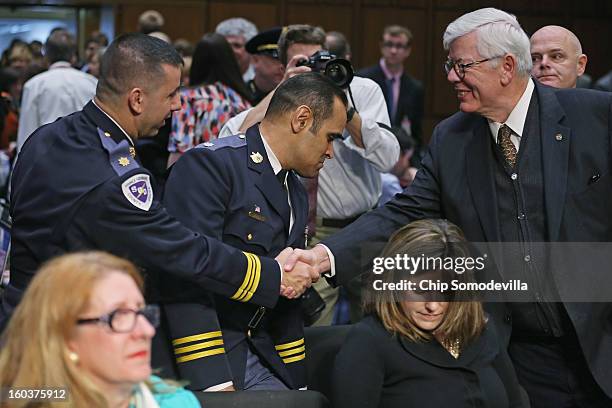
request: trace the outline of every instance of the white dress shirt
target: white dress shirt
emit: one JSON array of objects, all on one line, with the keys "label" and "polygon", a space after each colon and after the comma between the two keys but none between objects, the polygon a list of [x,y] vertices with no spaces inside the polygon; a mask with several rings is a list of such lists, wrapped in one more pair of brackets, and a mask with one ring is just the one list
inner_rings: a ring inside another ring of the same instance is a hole
[{"label": "white dress shirt", "polygon": [[60,61],[51,65],[48,70],[33,77],[24,84],[23,91],[17,141],[18,152],[27,139],[36,129],[45,124],[50,123],[59,118],[80,110],[95,96],[97,81],[95,77],[71,67],[68,62]]},{"label": "white dress shirt", "polygon": [[534,87],[533,79],[529,78],[527,86],[521,97],[508,117],[505,123],[495,122],[488,120],[489,126],[494,141],[497,145],[497,135],[501,126],[506,125],[512,130],[511,140],[516,149],[517,153],[519,151],[520,139],[522,136],[525,123]]}]

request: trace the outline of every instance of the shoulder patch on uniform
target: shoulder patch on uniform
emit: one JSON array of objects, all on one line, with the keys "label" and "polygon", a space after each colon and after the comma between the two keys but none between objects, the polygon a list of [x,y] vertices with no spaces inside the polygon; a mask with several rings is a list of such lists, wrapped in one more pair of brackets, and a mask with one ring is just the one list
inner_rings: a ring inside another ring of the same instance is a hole
[{"label": "shoulder patch on uniform", "polygon": [[109,158],[109,163],[118,176],[121,176],[132,170],[136,169],[140,167],[136,160],[133,158],[134,154],[133,146],[132,148],[127,139],[125,139],[118,143],[111,137],[109,133],[102,130],[103,129],[97,128],[98,134],[103,147],[107,151]]},{"label": "shoulder patch on uniform", "polygon": [[199,144],[194,148],[202,148],[214,151],[221,148],[228,147],[233,148],[237,148],[242,147],[246,145],[246,140],[244,137],[240,137],[240,135],[233,135],[235,136],[230,136]]},{"label": "shoulder patch on uniform", "polygon": [[136,174],[123,182],[121,186],[123,194],[130,203],[141,210],[147,211],[150,209],[153,199],[153,192],[149,175],[145,174]]}]

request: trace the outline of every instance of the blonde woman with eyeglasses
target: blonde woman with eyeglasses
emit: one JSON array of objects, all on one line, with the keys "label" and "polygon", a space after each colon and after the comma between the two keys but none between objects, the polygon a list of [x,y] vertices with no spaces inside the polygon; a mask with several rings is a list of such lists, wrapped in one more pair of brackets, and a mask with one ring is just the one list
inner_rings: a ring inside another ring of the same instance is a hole
[{"label": "blonde woman with eyeglasses", "polygon": [[150,363],[151,343],[159,317],[159,309],[153,305],[145,305],[143,294],[143,280],[134,265],[127,261],[104,252],[85,252],[61,256],[45,264],[35,276],[15,312],[3,337],[0,355],[0,386],[3,394],[0,404],[15,407],[31,406],[33,400],[41,401],[34,406],[51,407],[169,408],[174,407],[200,407],[193,394],[153,376]]}]

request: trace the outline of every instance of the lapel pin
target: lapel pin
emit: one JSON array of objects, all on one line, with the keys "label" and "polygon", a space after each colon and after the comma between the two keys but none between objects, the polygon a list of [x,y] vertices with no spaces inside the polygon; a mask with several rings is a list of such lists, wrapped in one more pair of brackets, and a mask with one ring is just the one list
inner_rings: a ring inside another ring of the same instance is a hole
[{"label": "lapel pin", "polygon": [[248,216],[254,219],[262,222],[266,221],[266,217],[261,213],[261,209],[258,205],[254,205],[252,210],[248,212]]},{"label": "lapel pin", "polygon": [[261,163],[263,161],[263,157],[259,152],[255,152],[251,154],[250,157],[253,162],[257,164]]}]

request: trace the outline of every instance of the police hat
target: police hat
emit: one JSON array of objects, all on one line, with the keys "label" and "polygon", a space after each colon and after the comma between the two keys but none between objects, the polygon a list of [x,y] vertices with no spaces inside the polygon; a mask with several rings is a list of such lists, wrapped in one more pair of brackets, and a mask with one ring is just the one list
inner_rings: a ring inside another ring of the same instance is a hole
[{"label": "police hat", "polygon": [[246,50],[251,54],[261,54],[270,56],[274,58],[278,58],[278,46],[277,44],[282,31],[282,27],[276,27],[269,30],[261,32],[248,41],[245,46]]}]

